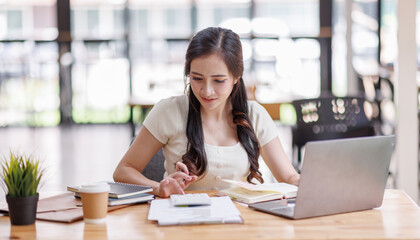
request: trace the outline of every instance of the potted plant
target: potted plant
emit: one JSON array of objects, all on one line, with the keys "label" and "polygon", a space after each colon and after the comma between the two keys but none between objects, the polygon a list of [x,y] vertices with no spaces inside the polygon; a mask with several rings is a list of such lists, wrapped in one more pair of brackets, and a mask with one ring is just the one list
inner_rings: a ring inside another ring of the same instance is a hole
[{"label": "potted plant", "polygon": [[38,188],[43,172],[39,164],[39,160],[35,159],[31,154],[30,156],[23,154],[10,152],[9,157],[3,157],[4,162],[1,164],[2,170],[2,186],[6,193],[6,199],[8,204],[10,217],[12,225],[29,225],[34,223],[35,221],[38,199],[39,199]]}]

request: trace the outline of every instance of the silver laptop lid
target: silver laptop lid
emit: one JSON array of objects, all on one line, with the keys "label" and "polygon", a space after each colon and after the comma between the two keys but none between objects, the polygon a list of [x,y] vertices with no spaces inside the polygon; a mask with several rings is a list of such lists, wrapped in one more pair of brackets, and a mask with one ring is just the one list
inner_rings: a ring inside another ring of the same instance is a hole
[{"label": "silver laptop lid", "polygon": [[382,204],[383,196],[387,179],[389,165],[395,142],[395,136],[378,136],[374,137],[351,138],[345,139],[310,142],[306,144],[304,160],[294,212],[294,219],[303,218],[355,211],[369,209],[378,207]]}]

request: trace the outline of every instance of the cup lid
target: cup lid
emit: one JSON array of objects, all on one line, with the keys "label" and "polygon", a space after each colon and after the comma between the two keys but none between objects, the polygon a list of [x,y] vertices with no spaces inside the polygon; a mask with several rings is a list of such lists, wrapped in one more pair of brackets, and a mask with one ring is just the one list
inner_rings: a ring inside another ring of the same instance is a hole
[{"label": "cup lid", "polygon": [[93,182],[95,183],[90,183],[81,185],[80,190],[80,192],[91,193],[109,192],[110,191],[110,187],[108,183],[106,182]]}]

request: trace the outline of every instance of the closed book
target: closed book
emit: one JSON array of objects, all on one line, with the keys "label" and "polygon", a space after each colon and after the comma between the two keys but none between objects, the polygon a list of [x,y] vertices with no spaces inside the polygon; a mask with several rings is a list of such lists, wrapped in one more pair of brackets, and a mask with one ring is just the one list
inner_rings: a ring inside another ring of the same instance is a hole
[{"label": "closed book", "polygon": [[248,204],[284,198],[292,198],[296,197],[297,191],[297,187],[293,185],[285,183],[280,183],[260,184],[256,185],[245,182],[236,181],[232,180],[224,180],[226,179],[222,180],[233,185],[233,187],[228,189],[220,190],[218,195],[225,195],[230,196],[233,200],[241,202]]},{"label": "closed book", "polygon": [[[153,188],[150,186],[131,184],[116,182],[107,182],[110,186],[109,198],[121,198],[136,195],[143,193],[152,192]],[[68,186],[66,190],[77,193],[74,195],[78,196],[80,192],[80,190],[79,192],[80,186]]]},{"label": "closed book", "polygon": [[108,201],[108,206],[113,206],[127,204],[131,204],[145,202],[149,201],[154,199],[156,197],[152,194],[145,193],[141,193],[141,194],[130,196],[122,198],[109,198]]}]

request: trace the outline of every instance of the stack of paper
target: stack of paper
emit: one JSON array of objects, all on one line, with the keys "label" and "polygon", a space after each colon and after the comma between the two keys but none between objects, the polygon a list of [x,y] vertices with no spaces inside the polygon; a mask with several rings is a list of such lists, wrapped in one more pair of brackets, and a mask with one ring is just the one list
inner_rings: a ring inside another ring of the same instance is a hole
[{"label": "stack of paper", "polygon": [[173,206],[170,199],[156,199],[151,202],[148,219],[151,220],[157,221],[159,225],[175,225],[198,224],[234,223],[243,223],[243,221],[240,213],[229,197],[225,196],[226,197],[211,197],[211,205],[190,207],[177,207]]}]

